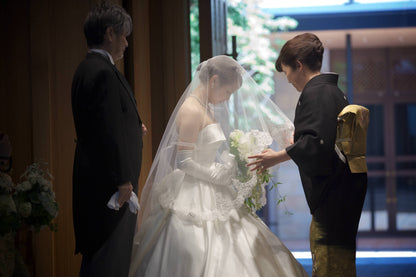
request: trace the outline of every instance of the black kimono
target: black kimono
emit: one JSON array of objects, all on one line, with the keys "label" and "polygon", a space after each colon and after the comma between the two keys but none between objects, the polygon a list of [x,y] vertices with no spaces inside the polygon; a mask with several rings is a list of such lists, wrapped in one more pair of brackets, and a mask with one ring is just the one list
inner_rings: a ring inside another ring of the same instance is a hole
[{"label": "black kimono", "polygon": [[[335,271],[330,271],[335,267],[343,271],[350,269],[355,273],[355,260],[356,236],[360,217],[366,192],[367,182],[367,173],[351,173],[347,163],[341,161],[335,151],[335,144],[337,132],[337,116],[348,103],[347,99],[341,90],[337,87],[338,75],[334,74],[321,74],[311,79],[305,86],[297,104],[294,123],[295,127],[294,144],[286,148],[288,154],[298,166],[306,199],[313,217],[311,227],[310,239],[312,255],[314,259],[314,270],[319,266],[320,275],[327,276],[337,276]],[[327,250],[326,246],[347,251],[338,258],[343,265],[339,265],[337,261],[338,251]],[[316,263],[315,259],[328,258],[330,259]],[[342,262],[347,260],[353,260],[353,264]]]},{"label": "black kimono", "polygon": [[130,260],[132,242],[136,221],[136,215],[130,212],[126,204],[117,211],[108,208],[107,203],[113,194],[118,190],[118,186],[127,182],[131,182],[137,195],[142,152],[142,136],[141,123],[133,93],[125,78],[110,61],[109,57],[92,51],[79,66],[75,73],[72,86],[72,108],[77,137],[77,142],[73,172],[73,215],[76,244],[75,252],[83,253],[83,262],[92,260],[100,249],[100,261],[103,265],[97,266],[108,272],[102,273],[90,273],[90,275],[99,276],[123,275],[105,268],[110,263],[122,263],[112,267],[127,267],[127,274]]}]

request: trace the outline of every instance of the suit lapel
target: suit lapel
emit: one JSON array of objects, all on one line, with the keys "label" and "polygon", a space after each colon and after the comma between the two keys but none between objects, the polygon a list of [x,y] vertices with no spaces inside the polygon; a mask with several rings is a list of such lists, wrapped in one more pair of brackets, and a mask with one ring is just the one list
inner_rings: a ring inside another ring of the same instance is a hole
[{"label": "suit lapel", "polygon": [[128,84],[126,79],[125,78],[121,73],[116,67],[117,66],[113,65],[113,69],[116,73],[117,76],[124,87],[131,101],[135,108],[137,115],[139,116],[137,109],[136,101],[134,97],[134,95],[131,89],[129,84]]},{"label": "suit lapel", "polygon": [[135,109],[137,115],[140,121],[141,123],[141,121],[137,108],[136,101],[134,97],[134,95],[130,87],[130,86],[125,78],[117,68],[116,66],[111,63],[110,59],[106,56],[96,52],[91,52],[86,56],[90,55],[99,57],[104,60],[105,60],[108,65],[115,71],[116,75],[122,84],[125,89],[125,91],[128,95]]}]

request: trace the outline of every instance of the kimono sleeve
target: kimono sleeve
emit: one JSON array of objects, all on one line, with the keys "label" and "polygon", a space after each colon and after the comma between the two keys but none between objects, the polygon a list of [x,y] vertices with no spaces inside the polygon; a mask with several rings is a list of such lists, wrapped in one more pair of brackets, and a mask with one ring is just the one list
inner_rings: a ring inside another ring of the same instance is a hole
[{"label": "kimono sleeve", "polygon": [[336,155],[334,149],[335,145],[337,120],[337,108],[329,89],[325,87],[319,90],[315,88],[309,91],[304,91],[300,97],[296,111],[294,124],[295,126],[294,144],[286,148],[287,153],[291,157],[301,170],[310,176],[317,176],[330,175],[334,167],[334,155]]}]

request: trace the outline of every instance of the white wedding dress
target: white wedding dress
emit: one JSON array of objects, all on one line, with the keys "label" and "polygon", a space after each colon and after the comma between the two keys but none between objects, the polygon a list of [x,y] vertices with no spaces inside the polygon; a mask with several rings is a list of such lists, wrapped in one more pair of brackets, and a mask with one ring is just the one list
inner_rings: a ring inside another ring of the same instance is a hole
[{"label": "white wedding dress", "polygon": [[[233,194],[232,188],[214,185],[195,178],[186,174],[178,168],[163,180],[164,184],[159,186],[161,191],[157,194],[159,206],[145,219],[135,237],[130,272],[130,277],[157,276],[181,277],[208,276],[251,276],[308,276],[304,269],[285,246],[256,215],[250,213],[243,207],[226,211],[218,211],[218,195],[221,194],[222,201]],[[194,157],[198,163],[208,167],[214,164],[218,148],[224,143],[225,137],[219,124],[210,124],[200,132],[194,152]],[[170,191],[169,195],[176,195],[174,199],[164,196],[164,191]]]}]

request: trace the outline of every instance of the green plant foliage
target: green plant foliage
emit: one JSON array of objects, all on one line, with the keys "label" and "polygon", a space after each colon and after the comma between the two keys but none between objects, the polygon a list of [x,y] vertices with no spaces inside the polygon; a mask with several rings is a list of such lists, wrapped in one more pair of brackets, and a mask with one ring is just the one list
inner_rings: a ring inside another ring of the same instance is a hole
[{"label": "green plant foliage", "polygon": [[58,205],[55,199],[55,195],[52,189],[52,181],[51,183],[52,176],[41,168],[39,164],[35,163],[28,167],[26,171],[21,178],[22,182],[18,183],[15,187],[13,198],[16,205],[16,208],[22,224],[30,226],[36,233],[45,227],[49,227],[53,231],[57,231],[57,225],[53,223],[53,219],[58,215]]},{"label": "green plant foliage", "polygon": [[199,13],[198,0],[190,0],[190,27],[191,49],[191,68],[194,73],[196,69],[200,62],[200,42],[199,21]]},{"label": "green plant foliage", "polygon": [[275,71],[274,67],[274,63],[277,58],[277,51],[271,47],[270,35],[274,32],[282,31],[286,31],[297,27],[297,21],[289,17],[280,17],[275,19],[269,14],[264,13],[259,6],[262,0],[228,0],[228,13],[227,24],[228,36],[237,36],[237,44],[238,60],[250,73],[255,81],[262,87],[263,91],[270,94],[274,94],[274,87],[273,76]]},{"label": "green plant foliage", "polygon": [[[237,49],[238,55],[237,59],[251,74],[253,78],[263,89],[267,93],[274,93],[273,77],[274,71],[274,63],[277,57],[277,51],[271,47],[270,38],[270,34],[274,32],[287,31],[297,27],[297,21],[291,18],[286,16],[273,19],[271,15],[265,13],[258,7],[262,0],[229,0],[227,8],[227,30],[229,38],[229,42],[228,49],[231,49],[231,36],[235,35],[237,38]],[[192,72],[196,72],[195,71],[200,62],[200,43],[199,20],[199,13],[198,0],[190,0],[190,27],[191,49],[191,64]],[[277,41],[277,45],[282,45],[285,41]]]}]

